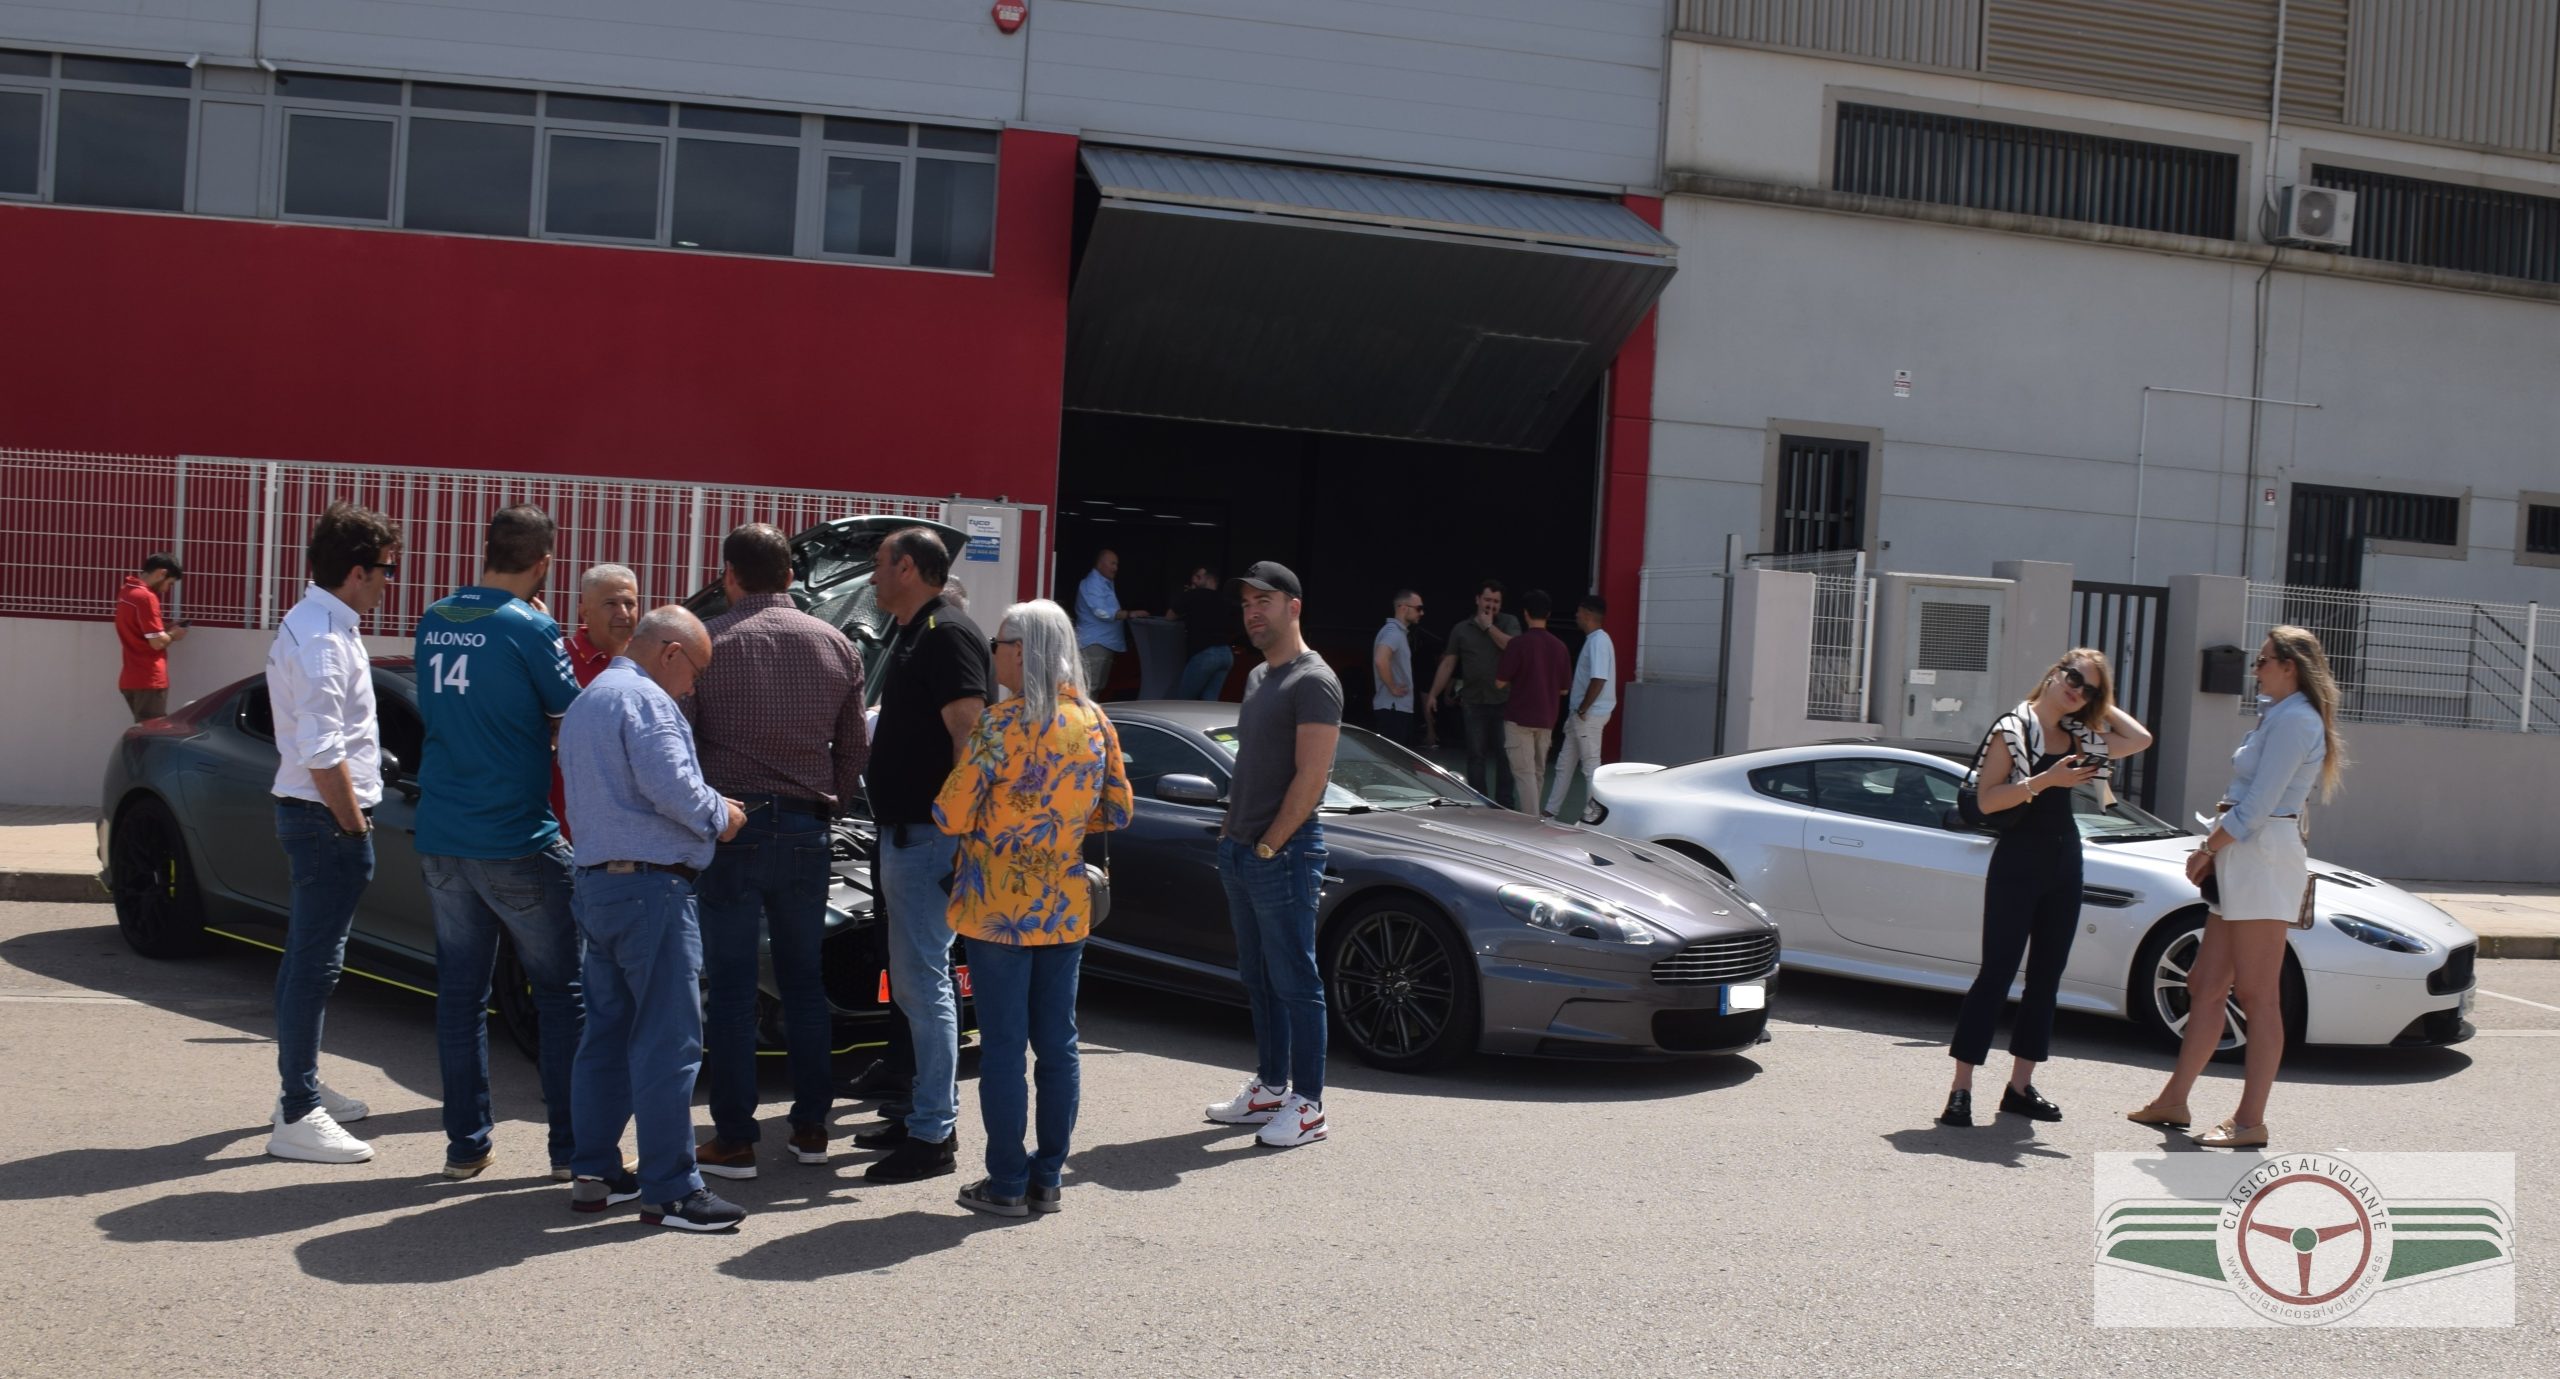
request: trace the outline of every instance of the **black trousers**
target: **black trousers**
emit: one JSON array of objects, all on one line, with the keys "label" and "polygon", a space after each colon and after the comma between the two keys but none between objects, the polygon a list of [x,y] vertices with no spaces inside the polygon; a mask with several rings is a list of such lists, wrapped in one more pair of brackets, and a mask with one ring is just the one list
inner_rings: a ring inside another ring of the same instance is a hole
[{"label": "black trousers", "polygon": [[[1507,705],[1461,703],[1465,749],[1465,774],[1469,786],[1507,808],[1520,808],[1516,787],[1505,744],[1504,725]],[[1534,812],[1535,802],[1527,807]]]},{"label": "black trousers", "polygon": [[2038,1063],[2048,1059],[2059,986],[2079,922],[2082,899],[2082,859],[2077,831],[2069,838],[2040,834],[2011,834],[1996,845],[1986,877],[1981,967],[1962,1003],[1950,1050],[1954,1058],[1975,1066],[1985,1062],[2008,990],[2024,958],[2025,982],[2009,1047],[2013,1056]]}]

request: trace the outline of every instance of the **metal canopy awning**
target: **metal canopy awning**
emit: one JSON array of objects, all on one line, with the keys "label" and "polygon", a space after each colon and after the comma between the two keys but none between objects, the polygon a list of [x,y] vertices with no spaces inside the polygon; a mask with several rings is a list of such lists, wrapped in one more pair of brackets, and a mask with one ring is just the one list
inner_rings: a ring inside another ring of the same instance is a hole
[{"label": "metal canopy awning", "polygon": [[1065,398],[1070,408],[1525,450],[1544,449],[1672,277],[1675,246],[1619,203],[1559,194],[1091,146],[1082,160],[1101,198],[1072,295]]}]

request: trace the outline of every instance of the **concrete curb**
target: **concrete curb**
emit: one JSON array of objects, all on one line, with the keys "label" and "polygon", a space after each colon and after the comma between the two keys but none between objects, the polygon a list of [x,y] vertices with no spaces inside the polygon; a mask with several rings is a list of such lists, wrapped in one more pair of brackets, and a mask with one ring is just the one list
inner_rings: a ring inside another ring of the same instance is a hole
[{"label": "concrete curb", "polygon": [[74,872],[0,871],[0,902],[71,903],[104,903],[112,898],[95,874]]},{"label": "concrete curb", "polygon": [[2560,937],[2548,935],[2516,936],[2482,935],[2479,941],[2479,957],[2483,959],[2529,959],[2560,960]]}]

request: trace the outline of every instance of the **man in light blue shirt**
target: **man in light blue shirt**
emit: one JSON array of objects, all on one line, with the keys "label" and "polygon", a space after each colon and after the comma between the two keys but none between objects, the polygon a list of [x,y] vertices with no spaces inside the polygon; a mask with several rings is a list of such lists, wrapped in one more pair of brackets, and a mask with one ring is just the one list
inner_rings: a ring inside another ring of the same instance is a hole
[{"label": "man in light blue shirt", "polygon": [[[583,976],[588,1018],[572,1077],[574,1211],[593,1212],[639,1197],[644,1222],[697,1231],[728,1230],[745,1214],[705,1189],[694,1160],[691,1103],[702,1054],[700,991],[702,950],[693,882],[721,841],[735,836],[746,821],[741,806],[710,788],[701,775],[690,725],[677,705],[713,656],[709,635],[697,617],[671,604],[642,617],[629,644],[569,707],[560,729],[560,756],[577,869],[573,907],[585,951]],[[618,1145],[625,1127],[637,1121],[639,1174],[624,1170]]]},{"label": "man in light blue shirt", "polygon": [[1121,625],[1130,619],[1147,616],[1143,611],[1122,609],[1114,585],[1120,561],[1116,551],[1106,547],[1098,553],[1095,564],[1079,585],[1074,612],[1080,660],[1089,693],[1098,700],[1110,679],[1117,654],[1128,649],[1127,630]]},{"label": "man in light blue shirt", "polygon": [[570,1079],[583,1019],[576,929],[571,913],[571,859],[549,807],[553,725],[579,693],[555,622],[533,605],[550,572],[557,525],[537,507],[523,504],[496,512],[488,524],[480,581],[428,607],[415,632],[415,675],[425,736],[415,837],[436,931],[438,1041],[448,1142],[444,1176],[458,1181],[479,1175],[494,1161],[486,1025],[500,934],[510,938],[538,1014],[540,1075],[549,1122],[549,1162],[556,1180],[571,1179]]},{"label": "man in light blue shirt", "polygon": [[1591,775],[1601,763],[1604,734],[1615,709],[1617,672],[1613,642],[1605,628],[1606,602],[1597,593],[1584,596],[1577,605],[1576,622],[1585,637],[1566,692],[1573,710],[1562,726],[1562,742],[1542,817],[1557,817],[1577,776],[1584,782],[1587,803]]}]

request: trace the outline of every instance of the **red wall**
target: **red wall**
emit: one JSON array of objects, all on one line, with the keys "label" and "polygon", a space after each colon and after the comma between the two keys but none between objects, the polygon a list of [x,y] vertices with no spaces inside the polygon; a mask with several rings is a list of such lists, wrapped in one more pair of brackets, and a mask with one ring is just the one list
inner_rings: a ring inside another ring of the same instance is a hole
[{"label": "red wall", "polygon": [[0,341],[0,445],[537,471],[1055,501],[1076,140],[1016,130],[1003,138],[993,276],[162,215],[0,206],[0,264],[10,265]]},{"label": "red wall", "polygon": [[[1632,681],[1641,628],[1641,573],[1644,565],[1658,312],[1649,312],[1621,348],[1610,374],[1601,555],[1601,593],[1610,606],[1609,626],[1619,665],[1620,709],[1608,729],[1607,753],[1617,757],[1626,704],[1625,686]],[[1631,195],[1624,200],[1629,209],[1659,230],[1662,222],[1662,200]]]}]

